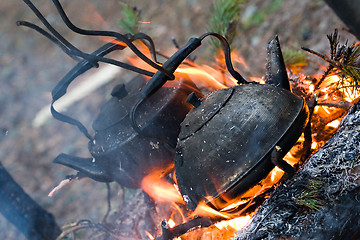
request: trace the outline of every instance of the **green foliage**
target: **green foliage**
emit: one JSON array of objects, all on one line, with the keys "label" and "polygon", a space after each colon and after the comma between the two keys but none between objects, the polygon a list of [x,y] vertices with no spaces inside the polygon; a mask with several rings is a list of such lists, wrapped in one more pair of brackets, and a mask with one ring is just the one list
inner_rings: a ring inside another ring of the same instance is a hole
[{"label": "green foliage", "polygon": [[[217,33],[221,35],[226,37],[230,44],[236,35],[237,21],[238,23],[241,12],[241,5],[249,0],[214,0],[213,3],[214,12],[211,17],[209,21],[209,27],[208,31]],[[218,41],[213,41],[215,49],[218,49],[220,45]]]},{"label": "green foliage", "polygon": [[258,25],[264,21],[268,15],[277,10],[281,5],[283,1],[284,0],[271,0],[269,4],[264,7],[260,9],[257,9],[251,14],[247,17],[243,19],[242,20],[242,28],[245,30]]},{"label": "green foliage", "polygon": [[295,200],[298,205],[306,206],[307,207],[313,210],[314,210],[318,211],[321,207],[322,205],[319,200],[313,197],[314,196],[314,192],[312,191],[310,192],[304,192],[303,195],[299,196],[299,198]]},{"label": "green foliage", "polygon": [[307,48],[302,48],[305,50],[321,58],[329,63],[329,67],[318,84],[319,86],[322,81],[326,76],[331,75],[338,75],[340,79],[337,84],[343,87],[360,87],[360,45],[356,43],[349,45],[347,40],[343,45],[339,45],[339,37],[337,29],[335,29],[334,33],[327,35],[330,45],[330,56],[323,55],[319,53]]},{"label": "green foliage", "polygon": [[323,187],[323,182],[319,180],[315,179],[310,179],[308,182],[306,189],[301,192],[299,196],[295,199],[295,202],[299,205],[304,206],[317,211],[321,208],[323,204],[320,199],[319,193],[319,189]]},{"label": "green foliage", "polygon": [[310,179],[308,182],[308,187],[310,190],[314,190],[318,191],[319,189],[323,187],[324,184],[323,181],[316,179]]},{"label": "green foliage", "polygon": [[119,2],[122,6],[122,10],[121,12],[122,18],[120,19],[118,19],[117,24],[124,30],[132,34],[139,32],[140,11],[138,11],[135,7],[131,7],[125,3]]},{"label": "green foliage", "polygon": [[283,56],[286,66],[288,66],[291,70],[295,71],[299,70],[303,67],[308,65],[308,56],[304,51],[288,48],[287,49],[286,47],[282,49]]},{"label": "green foliage", "polygon": [[308,63],[308,55],[303,52],[304,51],[287,48],[286,47],[282,49],[283,57],[286,64],[287,65],[294,65],[299,64],[304,65]]},{"label": "green foliage", "polygon": [[333,61],[328,61],[332,68],[330,73],[338,75],[342,79],[343,79],[349,76],[352,80],[351,85],[360,85],[360,48],[359,44],[354,43],[348,47],[347,40],[343,45],[339,46],[339,38],[337,30],[335,30],[334,33],[327,36],[329,38],[331,54],[329,59]]}]

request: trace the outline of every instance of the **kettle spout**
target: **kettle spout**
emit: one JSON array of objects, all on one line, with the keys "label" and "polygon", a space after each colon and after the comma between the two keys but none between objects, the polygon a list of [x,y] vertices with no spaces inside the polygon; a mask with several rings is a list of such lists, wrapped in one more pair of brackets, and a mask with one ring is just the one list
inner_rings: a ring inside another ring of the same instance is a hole
[{"label": "kettle spout", "polygon": [[287,90],[291,91],[290,85],[285,65],[279,41],[278,36],[276,36],[268,43],[267,52],[266,71],[265,82],[268,84],[283,88]]},{"label": "kettle spout", "polygon": [[94,158],[83,158],[62,153],[55,158],[53,162],[56,163],[61,164],[79,171],[79,173],[96,181],[105,182],[110,182],[114,180],[109,176],[108,177],[106,173],[100,165],[96,162]]}]

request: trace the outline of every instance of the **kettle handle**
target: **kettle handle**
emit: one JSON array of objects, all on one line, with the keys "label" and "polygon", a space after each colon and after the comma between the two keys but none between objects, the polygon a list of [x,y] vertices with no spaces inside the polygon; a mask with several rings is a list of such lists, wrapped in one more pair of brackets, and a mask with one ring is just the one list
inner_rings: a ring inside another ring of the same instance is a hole
[{"label": "kettle handle", "polygon": [[[164,63],[163,68],[167,70],[167,73],[174,73],[179,66],[191,53],[201,45],[201,41],[208,36],[212,36],[217,38],[221,42],[225,56],[226,65],[229,72],[238,82],[240,84],[244,84],[248,83],[233,67],[231,60],[230,52],[230,48],[229,44],[225,38],[219,34],[210,32],[204,34],[198,38],[190,38],[188,42],[173,55]],[[164,85],[168,80],[174,80],[174,75],[170,76],[162,71],[157,71],[147,84],[144,87],[141,92],[142,100],[143,100],[151,95]]]},{"label": "kettle handle", "polygon": [[[179,66],[191,53],[201,45],[201,40],[203,39],[197,38],[190,38],[188,42],[182,47],[164,63],[163,68],[167,70],[170,73],[174,73]],[[174,76],[171,77],[163,72],[157,71],[154,75],[144,87],[141,92],[142,99],[147,98],[159,89],[169,80],[174,80]]]}]

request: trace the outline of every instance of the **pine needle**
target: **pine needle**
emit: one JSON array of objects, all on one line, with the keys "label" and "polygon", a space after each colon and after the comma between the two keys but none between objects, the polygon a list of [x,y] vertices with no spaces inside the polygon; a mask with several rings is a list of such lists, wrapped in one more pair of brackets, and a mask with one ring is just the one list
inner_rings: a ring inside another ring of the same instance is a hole
[{"label": "pine needle", "polygon": [[[214,0],[213,3],[214,12],[212,16],[209,21],[209,27],[208,31],[217,33],[223,36],[225,36],[230,44],[233,40],[236,35],[237,31],[237,24],[239,20],[241,13],[241,5],[249,0]],[[213,44],[216,50],[220,47],[220,43],[217,41],[213,41]]]},{"label": "pine needle", "polygon": [[295,202],[299,205],[304,206],[317,211],[323,206],[323,204],[321,200],[321,196],[319,194],[319,190],[323,187],[324,183],[320,180],[316,179],[311,179],[309,180],[305,190],[303,190],[295,200]]},{"label": "pine needle", "polygon": [[341,45],[340,44],[339,37],[337,29],[335,29],[334,33],[327,35],[330,45],[330,55],[329,57],[307,48],[301,48],[319,57],[329,63],[329,65],[326,71],[321,79],[317,85],[318,88],[323,80],[328,76],[335,75],[339,76],[338,86],[347,87],[360,87],[360,46],[358,43],[354,43],[348,46],[348,41]]}]

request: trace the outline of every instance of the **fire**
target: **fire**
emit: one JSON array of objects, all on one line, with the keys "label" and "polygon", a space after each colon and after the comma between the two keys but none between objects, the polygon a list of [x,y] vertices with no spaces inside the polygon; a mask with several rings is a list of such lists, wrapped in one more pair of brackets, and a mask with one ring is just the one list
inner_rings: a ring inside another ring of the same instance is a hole
[{"label": "fire", "polygon": [[[213,72],[217,72],[212,70],[214,70],[214,69],[207,66],[199,66],[195,65],[195,66],[190,68],[190,67],[179,68],[175,73],[175,77],[179,79],[179,78],[183,78],[187,79],[194,80],[196,79],[195,84],[200,88],[205,88],[211,91],[218,90],[216,89],[226,88],[228,85],[223,84],[218,81],[216,75],[220,74],[216,74],[215,76],[210,73]],[[234,86],[235,82],[232,78],[227,84]],[[207,69],[209,71],[204,71],[203,69]]]},{"label": "fire", "polygon": [[[174,178],[173,166],[169,166],[167,170],[155,170],[142,180],[142,188],[146,193],[158,202],[166,202],[170,203],[172,211],[171,218],[167,221],[170,228],[183,223],[195,217],[200,216],[221,220],[205,230],[201,229],[183,235],[181,239],[230,239],[234,237],[235,232],[239,230],[249,223],[254,212],[245,216],[239,216],[243,213],[235,210],[240,206],[250,207],[255,202],[257,197],[265,193],[280,181],[285,172],[276,167],[271,171],[265,179],[236,199],[225,199],[227,202],[222,206],[216,206],[217,211],[209,204],[201,201],[193,212],[186,210],[182,197],[177,188],[175,178],[171,180],[172,183],[165,179],[166,174],[172,173]],[[351,105],[353,100],[360,96],[359,91],[355,91],[345,86],[339,86],[339,76],[328,76],[324,80],[318,87],[313,81],[306,81],[305,77],[301,78],[300,89],[307,93],[305,98],[310,100],[311,96],[316,96],[317,104],[314,110],[311,125],[313,130],[312,135],[313,141],[311,145],[312,152],[318,150],[330,137],[339,125],[341,119]],[[209,92],[228,87],[235,86],[237,82],[226,72],[223,56],[218,56],[216,65],[211,67],[206,65],[198,65],[187,59],[174,73],[176,80],[185,79],[193,81],[199,89]],[[285,156],[286,161],[293,166],[300,161],[302,150],[302,145],[305,140],[303,134],[296,144]],[[155,70],[140,61],[138,58],[130,57],[129,61],[134,65],[153,72]],[[247,65],[240,56],[232,53],[232,58],[237,65],[241,65],[247,70]],[[150,53],[141,42],[140,44],[141,51],[150,57]],[[251,77],[250,80],[264,83],[263,79]],[[149,239],[156,239],[152,234],[148,233]],[[320,80],[321,76],[312,76]],[[341,82],[345,84],[350,81],[345,80]],[[208,200],[213,199],[209,195]]]},{"label": "fire", "polygon": [[[189,60],[185,60],[183,64],[175,71],[175,81],[179,80],[184,79],[190,80],[200,89],[208,92],[237,85],[236,80],[229,74],[218,64],[214,66],[203,65],[199,65]],[[141,66],[141,68],[150,71],[154,71],[154,69],[135,57],[129,57],[128,59],[131,64],[135,66]],[[136,45],[144,54],[150,58],[151,56],[149,49],[141,42],[137,41]],[[174,81],[170,81],[165,84],[169,85]]]},{"label": "fire", "polygon": [[232,218],[232,215],[230,214],[224,213],[220,211],[218,211],[205,204],[204,202],[200,202],[195,210],[190,216],[191,217],[199,216],[216,217],[220,217],[224,219],[228,219]]},{"label": "fire", "polygon": [[215,225],[219,230],[231,228],[236,229],[240,229],[247,225],[250,221],[252,216],[248,215],[244,217],[240,217],[232,219],[227,221],[223,221],[216,223],[215,224]]},{"label": "fire", "polygon": [[171,202],[184,203],[180,194],[173,184],[171,184],[163,178],[174,168],[173,164],[166,169],[160,169],[154,170],[148,175],[143,179],[141,184],[142,188],[148,195],[154,199],[155,199],[160,202]]},{"label": "fire", "polygon": [[154,236],[147,231],[145,230],[146,235],[147,235],[150,240],[154,240],[156,238]]},{"label": "fire", "polygon": [[337,75],[328,75],[318,87],[314,82],[309,87],[313,90],[308,94],[316,94],[317,100],[317,104],[314,110],[314,114],[311,120],[313,132],[312,137],[313,141],[311,146],[311,150],[315,151],[325,144],[325,143],[337,129],[340,124],[341,119],[347,112],[353,104],[359,98],[360,94],[359,90],[351,86],[351,79],[348,77],[344,78]]},{"label": "fire", "polygon": [[111,38],[113,37],[99,36],[99,39],[105,42],[108,42],[116,44],[122,46],[126,47],[127,46],[124,42]]}]

